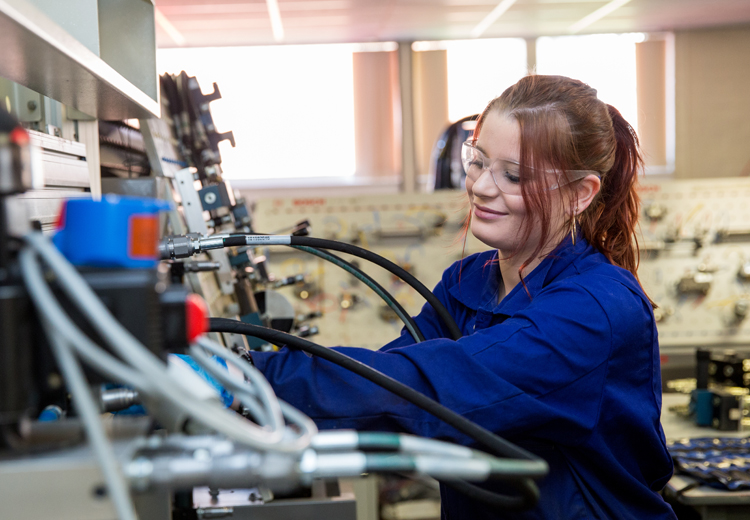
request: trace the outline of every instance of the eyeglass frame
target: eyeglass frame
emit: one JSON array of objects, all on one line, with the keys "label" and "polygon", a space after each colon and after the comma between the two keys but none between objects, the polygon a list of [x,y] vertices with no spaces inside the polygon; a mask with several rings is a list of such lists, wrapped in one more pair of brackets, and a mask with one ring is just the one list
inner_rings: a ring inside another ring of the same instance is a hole
[{"label": "eyeglass frame", "polygon": [[[479,154],[483,159],[483,165],[482,170],[478,177],[472,182],[477,182],[484,173],[489,170],[494,184],[503,194],[514,196],[521,196],[521,193],[516,194],[512,193],[508,193],[501,189],[495,177],[495,173],[492,169],[492,165],[498,160],[502,160],[512,164],[520,166],[519,162],[505,159],[497,159],[491,160],[481,149],[476,146],[476,140],[470,138],[462,143],[461,158],[461,163],[467,177],[471,178],[468,173],[466,166],[463,159],[464,155],[464,147],[469,148]],[[568,180],[561,184],[560,181],[559,172],[554,171],[557,174],[558,182],[544,191],[551,191],[580,180],[589,175],[594,175],[598,178],[601,178],[601,174],[597,171],[593,170],[563,170],[569,174],[573,174],[574,178]],[[490,162],[490,166],[484,166],[485,162]],[[539,170],[548,173],[552,172],[549,170]]]}]

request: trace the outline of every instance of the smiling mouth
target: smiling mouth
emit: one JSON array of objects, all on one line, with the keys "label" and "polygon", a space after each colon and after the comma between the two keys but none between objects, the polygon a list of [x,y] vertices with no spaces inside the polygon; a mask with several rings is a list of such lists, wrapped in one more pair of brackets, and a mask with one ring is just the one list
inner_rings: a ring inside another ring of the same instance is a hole
[{"label": "smiling mouth", "polygon": [[498,215],[507,215],[507,213],[502,212],[494,210],[478,205],[474,204],[476,205],[474,207],[482,212]]}]

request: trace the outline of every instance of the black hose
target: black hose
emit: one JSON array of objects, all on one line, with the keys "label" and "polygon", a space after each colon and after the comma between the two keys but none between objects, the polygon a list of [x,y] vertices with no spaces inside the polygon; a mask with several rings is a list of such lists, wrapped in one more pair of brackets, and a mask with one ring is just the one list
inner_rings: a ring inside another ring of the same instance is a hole
[{"label": "black hose", "polygon": [[[503,439],[497,435],[410,387],[358,361],[336,351],[290,334],[263,327],[225,318],[210,318],[210,332],[236,333],[258,337],[277,345],[283,345],[315,355],[357,374],[430,413],[476,441],[498,456],[541,462],[538,477],[546,475],[548,468],[543,460]],[[539,496],[537,485],[529,478],[522,478],[516,482],[522,492],[522,497],[510,497],[494,493],[465,482],[451,486],[477,500],[493,505],[512,508],[530,508],[535,504]]]},{"label": "black hose", "polygon": [[[333,253],[320,251],[321,248],[292,244],[290,247],[316,255],[328,261],[332,261],[323,255],[328,255],[333,258],[334,265],[338,262],[345,265],[349,269],[356,272],[371,284],[370,288],[376,287],[380,291],[388,296],[393,304],[408,322],[406,324],[414,330],[416,335],[415,340],[419,342],[426,340],[417,325],[396,299],[377,282],[360,269]],[[245,234],[232,234],[222,240],[224,247],[236,247],[246,245]],[[435,298],[438,304],[443,305]],[[434,297],[430,291],[430,296]],[[389,306],[392,305],[386,301]],[[461,337],[459,330],[459,337]]]},{"label": "black hose", "polygon": [[324,249],[329,249],[349,254],[369,261],[376,264],[402,279],[406,283],[416,290],[434,309],[447,327],[453,339],[460,339],[463,335],[448,311],[432,292],[410,273],[394,263],[377,254],[357,246],[337,241],[310,237],[291,236],[291,246],[306,246]]},{"label": "black hose", "polygon": [[524,480],[519,481],[510,481],[509,484],[517,488],[520,492],[522,496],[508,496],[497,493],[463,481],[441,481],[441,483],[457,491],[474,500],[494,508],[502,508],[508,510],[521,510],[529,508],[538,502],[540,496],[539,491],[536,485],[530,486],[524,485]]},{"label": "black hose", "polygon": [[413,319],[393,296],[375,280],[353,264],[330,252],[322,251],[317,248],[302,246],[292,246],[293,248],[313,254],[328,261],[333,261],[334,265],[341,264],[339,267],[343,266],[351,272],[356,272],[360,277],[364,279],[364,283],[377,293],[379,290],[381,294],[387,295],[383,299],[389,307],[400,313],[407,328],[414,331],[414,338],[416,342],[421,342],[426,339]]}]

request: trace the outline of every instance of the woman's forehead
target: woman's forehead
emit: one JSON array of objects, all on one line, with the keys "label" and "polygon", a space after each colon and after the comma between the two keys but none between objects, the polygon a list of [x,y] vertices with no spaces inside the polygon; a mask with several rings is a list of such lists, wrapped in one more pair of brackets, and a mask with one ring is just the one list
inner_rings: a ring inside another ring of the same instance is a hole
[{"label": "woman's forehead", "polygon": [[520,125],[516,119],[502,112],[493,110],[488,113],[482,124],[478,139],[476,143],[477,148],[490,158],[501,158],[513,161],[518,162],[520,155]]}]

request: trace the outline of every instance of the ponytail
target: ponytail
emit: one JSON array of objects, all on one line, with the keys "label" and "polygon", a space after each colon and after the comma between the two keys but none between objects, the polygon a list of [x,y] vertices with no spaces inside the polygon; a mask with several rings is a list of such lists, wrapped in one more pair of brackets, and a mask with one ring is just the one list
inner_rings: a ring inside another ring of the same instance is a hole
[{"label": "ponytail", "polygon": [[597,201],[581,217],[581,227],[586,239],[607,257],[612,263],[630,271],[636,278],[640,258],[636,236],[636,229],[639,218],[640,199],[636,190],[639,172],[643,169],[643,160],[637,136],[633,128],[612,105],[606,105],[611,118],[615,141],[614,161],[610,170],[603,175],[601,191]]}]

